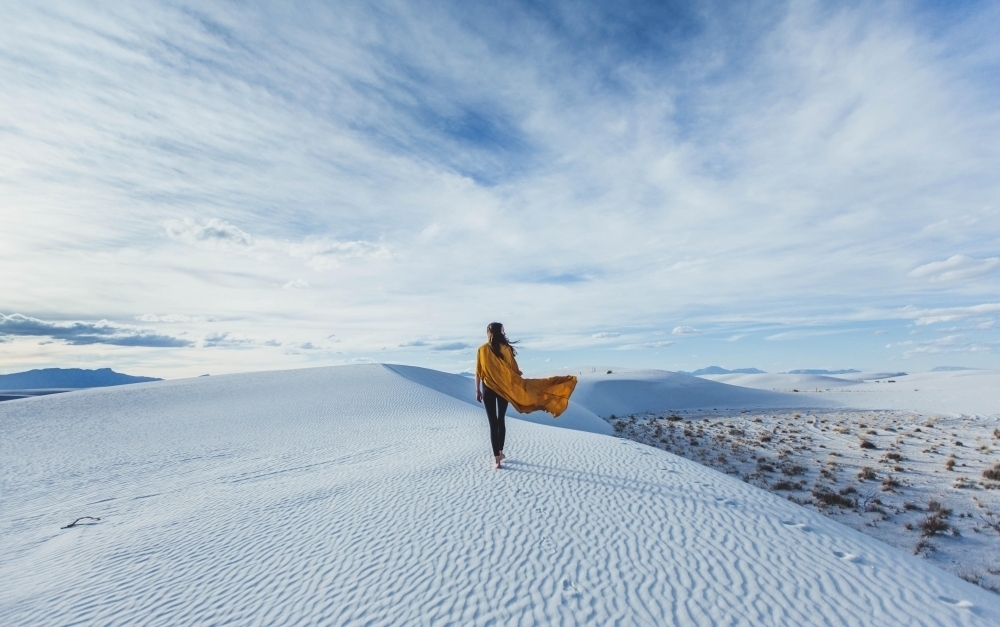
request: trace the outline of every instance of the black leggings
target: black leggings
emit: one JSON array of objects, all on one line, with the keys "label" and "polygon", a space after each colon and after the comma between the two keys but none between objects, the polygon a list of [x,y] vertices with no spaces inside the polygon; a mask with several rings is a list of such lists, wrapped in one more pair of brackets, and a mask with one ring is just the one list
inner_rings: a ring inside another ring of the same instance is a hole
[{"label": "black leggings", "polygon": [[489,422],[491,442],[494,456],[498,456],[504,447],[505,433],[505,414],[509,402],[483,383],[483,398]]}]

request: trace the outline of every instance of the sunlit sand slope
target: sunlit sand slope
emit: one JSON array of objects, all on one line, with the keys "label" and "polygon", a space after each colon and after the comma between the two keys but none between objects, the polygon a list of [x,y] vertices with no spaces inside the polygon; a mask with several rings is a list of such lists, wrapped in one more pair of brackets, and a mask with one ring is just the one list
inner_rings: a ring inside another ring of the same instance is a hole
[{"label": "sunlit sand slope", "polygon": [[[998,597],[887,546],[749,485],[659,450],[607,436],[510,420],[508,426],[509,464],[502,470],[490,469],[486,422],[481,409],[419,384],[379,365],[211,377],[12,401],[0,404],[0,538],[0,625],[199,625],[248,624],[479,625],[680,624],[703,625],[996,625],[1000,620]],[[96,524],[59,529],[80,516],[100,517]]]}]

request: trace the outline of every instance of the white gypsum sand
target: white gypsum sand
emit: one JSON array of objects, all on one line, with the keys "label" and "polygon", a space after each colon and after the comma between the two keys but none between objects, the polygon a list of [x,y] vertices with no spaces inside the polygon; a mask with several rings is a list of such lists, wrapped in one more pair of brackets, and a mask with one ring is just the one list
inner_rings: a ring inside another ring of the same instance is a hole
[{"label": "white gypsum sand", "polygon": [[[690,624],[695,625],[834,624],[993,625],[1000,621],[1000,598],[894,548],[752,485],[663,451],[606,435],[508,420],[507,468],[491,470],[486,422],[481,407],[461,399],[457,381],[374,365],[210,377],[95,390],[0,403],[0,537],[0,623],[7,625],[65,624]],[[63,528],[83,515],[99,518]]]},{"label": "white gypsum sand", "polygon": [[[798,392],[799,406],[822,405],[834,399],[857,405],[924,409],[758,411],[727,408],[651,412],[613,421],[623,436],[671,451],[779,494],[903,550],[919,554],[940,567],[995,592],[1000,592],[1000,482],[989,480],[983,473],[1000,462],[1000,374],[992,370],[912,374],[885,373],[830,376],[773,374],[705,375],[701,378],[776,392]],[[954,406],[976,413],[935,413],[927,409]]]}]

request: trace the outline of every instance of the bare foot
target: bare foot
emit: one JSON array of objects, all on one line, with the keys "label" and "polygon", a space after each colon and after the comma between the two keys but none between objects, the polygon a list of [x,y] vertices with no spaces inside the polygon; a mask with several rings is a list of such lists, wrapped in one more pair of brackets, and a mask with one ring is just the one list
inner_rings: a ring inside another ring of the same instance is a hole
[{"label": "bare foot", "polygon": [[501,461],[505,460],[506,458],[505,454],[504,454],[502,450],[497,458]]},{"label": "bare foot", "polygon": [[495,456],[495,466],[496,470],[501,468],[501,463],[502,457],[498,455],[499,456]]}]

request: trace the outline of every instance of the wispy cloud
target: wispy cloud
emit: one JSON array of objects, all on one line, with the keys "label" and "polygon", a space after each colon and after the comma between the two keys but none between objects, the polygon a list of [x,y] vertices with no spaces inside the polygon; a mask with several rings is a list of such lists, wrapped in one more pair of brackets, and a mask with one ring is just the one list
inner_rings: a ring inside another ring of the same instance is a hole
[{"label": "wispy cloud", "polygon": [[928,278],[933,282],[958,281],[966,280],[988,274],[1000,268],[1000,257],[993,257],[985,259],[975,259],[965,255],[955,255],[944,261],[927,263],[916,268],[909,273],[910,277]]},{"label": "wispy cloud", "polygon": [[619,348],[623,350],[646,349],[665,348],[675,344],[675,341],[656,341],[654,342],[636,343],[623,345]]},{"label": "wispy cloud", "polygon": [[696,335],[702,332],[690,326],[677,326],[672,329],[672,334],[677,335]]},{"label": "wispy cloud", "polygon": [[110,322],[106,320],[94,322],[50,322],[18,314],[5,315],[0,313],[0,336],[15,337],[43,337],[78,346],[99,344],[132,347],[174,348],[191,346],[194,342],[181,338],[159,333],[147,328]]},{"label": "wispy cloud", "polygon": [[[337,332],[347,360],[418,338],[467,337],[498,315],[544,350],[607,351],[613,338],[588,337],[594,329],[627,329],[630,345],[652,344],[679,319],[704,333],[677,333],[691,349],[746,351],[755,343],[716,340],[820,326],[845,328],[860,318],[928,324],[962,315],[980,324],[1000,286],[995,242],[999,241],[1000,91],[982,77],[996,74],[1000,46],[991,27],[1000,17],[996,4],[822,3],[813,1],[740,3],[551,4],[395,2],[391,10],[362,0],[279,8],[208,0],[193,6],[151,3],[145,6],[14,3],[5,7],[1,44],[0,197],[8,208],[0,238],[0,286],[6,312],[59,312],[65,319],[127,321],[155,312],[183,311],[190,319],[143,321],[171,324],[179,347],[244,346],[238,357],[221,350],[150,362],[199,374],[204,363],[246,368],[257,345],[238,338],[267,337],[290,347]],[[282,362],[266,349],[252,367],[307,363],[318,350]],[[429,362],[457,367],[461,350],[428,350]],[[70,354],[60,339],[51,354]]]},{"label": "wispy cloud", "polygon": [[432,351],[457,351],[471,348],[471,345],[463,342],[448,342],[432,345],[431,348]]},{"label": "wispy cloud", "polygon": [[[187,244],[225,250],[234,250],[256,254],[265,259],[272,254],[282,254],[306,260],[309,267],[318,270],[325,270],[339,267],[342,260],[368,257],[378,259],[387,259],[392,256],[384,244],[365,241],[338,241],[325,237],[309,237],[297,243],[262,237],[255,237],[235,226],[217,218],[201,221],[186,218],[182,220],[172,220],[165,223],[166,232],[172,238]],[[302,279],[285,284],[293,289],[309,286]]]}]

